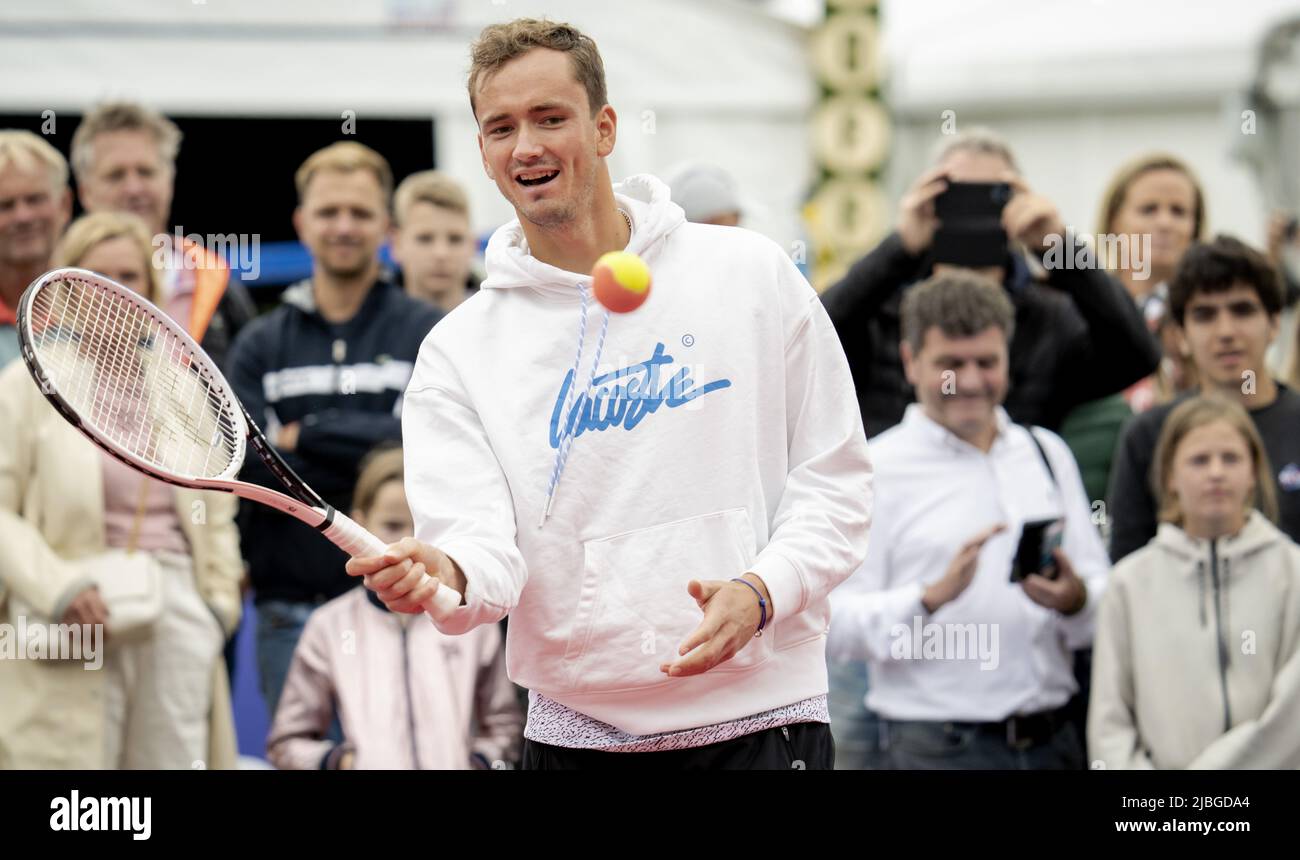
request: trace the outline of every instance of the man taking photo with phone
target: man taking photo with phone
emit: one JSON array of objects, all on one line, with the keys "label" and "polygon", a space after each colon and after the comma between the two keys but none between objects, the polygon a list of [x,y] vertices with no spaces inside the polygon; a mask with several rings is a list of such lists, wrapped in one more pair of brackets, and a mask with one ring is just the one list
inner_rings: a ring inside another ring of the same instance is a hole
[{"label": "man taking photo with phone", "polygon": [[[1011,420],[1060,432],[1066,416],[1078,406],[1121,391],[1157,368],[1161,350],[1123,286],[1102,269],[1058,266],[1060,260],[1076,260],[1077,239],[1068,232],[1053,201],[1029,188],[1008,145],[989,130],[974,128],[943,140],[932,165],[900,199],[896,229],[821,296],[847,355],[868,438],[898,424],[914,395],[900,359],[900,306],[909,288],[933,273],[972,269],[1001,285],[1014,310],[1015,336],[1009,337],[1009,378],[1004,407]],[[831,666],[832,716],[843,761],[869,767],[875,731],[871,714],[861,709],[867,683],[861,663]],[[1077,457],[1104,475],[1112,444],[1094,432],[1076,441]],[[967,207],[981,199],[972,183],[996,184],[1002,194],[988,194],[983,202],[996,205],[971,212]],[[1030,255],[1043,264],[1038,275],[1031,273]],[[1086,658],[1078,666],[1078,677],[1087,681]],[[1075,705],[1082,732],[1082,699]],[[1094,468],[1090,464],[1100,456],[1104,464]]]},{"label": "man taking photo with phone", "polygon": [[1054,245],[1062,250],[1058,259],[1076,260],[1074,236],[1069,235],[1053,202],[1032,190],[1021,176],[1011,149],[991,132],[975,129],[946,141],[933,167],[919,177],[900,201],[897,228],[823,295],[823,301],[841,339],[850,365],[868,438],[898,423],[913,397],[899,358],[899,307],[907,287],[932,274],[956,268],[936,254],[936,235],[941,226],[936,203],[953,186],[968,183],[1005,183],[1011,192],[999,217],[1005,236],[1000,248],[992,237],[985,258],[1001,260],[973,269],[1003,285],[1015,311],[1016,335],[1010,344],[1010,389],[1004,406],[1012,419],[1056,430],[1073,407],[1119,391],[1154,371],[1160,359],[1159,347],[1124,288],[1100,268],[1063,267],[1048,260],[1045,283],[1037,282],[1018,246],[1041,259]]}]

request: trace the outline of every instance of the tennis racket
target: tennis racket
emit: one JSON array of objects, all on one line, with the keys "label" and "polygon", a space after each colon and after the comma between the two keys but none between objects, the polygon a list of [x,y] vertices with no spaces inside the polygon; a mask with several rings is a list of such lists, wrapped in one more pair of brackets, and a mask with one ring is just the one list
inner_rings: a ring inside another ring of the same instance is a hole
[{"label": "tennis racket", "polygon": [[[330,506],[298,476],[270,444],[210,358],[180,325],[139,294],[100,275],[74,267],[47,272],[26,288],[17,311],[21,355],[42,393],[62,416],[99,447],[137,471],[176,486],[226,492],[274,508],[320,530],[325,537],[352,556],[382,556],[387,546],[343,513]],[[289,494],[237,480],[249,443]],[[442,584],[423,608],[438,620],[460,604],[461,595]]]}]

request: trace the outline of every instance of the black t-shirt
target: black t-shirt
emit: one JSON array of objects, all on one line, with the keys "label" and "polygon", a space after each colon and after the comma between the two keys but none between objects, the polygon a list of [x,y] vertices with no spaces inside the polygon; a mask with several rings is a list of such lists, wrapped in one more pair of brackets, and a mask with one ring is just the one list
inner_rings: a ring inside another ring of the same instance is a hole
[{"label": "black t-shirt", "polygon": [[[1166,418],[1178,404],[1192,395],[1187,394],[1170,403],[1155,407],[1133,418],[1121,436],[1112,470],[1108,496],[1108,513],[1112,523],[1111,558],[1115,562],[1148,543],[1156,535],[1158,503],[1151,484],[1151,472],[1156,444]],[[1248,411],[1264,443],[1275,480],[1279,507],[1278,527],[1293,540],[1300,542],[1300,394],[1279,383],[1277,397],[1270,405]]]}]

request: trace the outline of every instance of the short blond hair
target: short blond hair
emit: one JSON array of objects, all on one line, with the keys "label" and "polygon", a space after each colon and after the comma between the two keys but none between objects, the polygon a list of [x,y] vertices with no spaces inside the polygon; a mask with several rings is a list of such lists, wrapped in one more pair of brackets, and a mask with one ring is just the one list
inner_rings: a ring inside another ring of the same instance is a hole
[{"label": "short blond hair", "polygon": [[393,207],[395,224],[400,227],[411,207],[417,203],[424,202],[440,208],[449,210],[469,219],[469,209],[468,198],[462,186],[446,174],[435,170],[427,170],[412,174],[404,179],[395,190]]},{"label": "short blond hair", "polygon": [[87,175],[92,168],[94,159],[93,143],[95,138],[105,133],[119,131],[145,131],[152,137],[158,148],[159,154],[167,169],[173,172],[183,135],[175,124],[157,111],[134,102],[109,102],[97,106],[83,118],[73,135],[71,149],[73,169],[79,179]]},{"label": "short blond hair", "polygon": [[590,114],[594,117],[608,102],[604,65],[595,41],[571,25],[543,19],[521,18],[485,27],[471,47],[471,66],[467,83],[472,112],[476,113],[476,93],[480,83],[498,71],[510,61],[536,48],[544,48],[568,54],[577,80],[584,88],[588,98]]},{"label": "short blond hair", "polygon": [[92,248],[104,242],[119,238],[126,238],[138,245],[148,276],[148,292],[145,297],[154,302],[161,293],[162,274],[153,264],[154,249],[148,227],[138,216],[125,212],[101,211],[81,216],[71,224],[56,247],[52,257],[52,264],[55,268],[80,266],[81,262]]},{"label": "short blond hair", "polygon": [[69,168],[66,159],[55,147],[38,135],[28,130],[5,129],[0,131],[0,172],[12,166],[24,171],[44,167],[50,176],[52,189],[57,192],[68,186]]},{"label": "short blond hair", "polygon": [[359,170],[369,170],[377,179],[381,187],[386,209],[390,204],[393,187],[393,174],[387,160],[372,148],[356,142],[342,140],[317,151],[308,157],[295,173],[295,184],[300,204],[305,197],[305,193],[311,181],[318,172],[333,171],[347,173]]}]

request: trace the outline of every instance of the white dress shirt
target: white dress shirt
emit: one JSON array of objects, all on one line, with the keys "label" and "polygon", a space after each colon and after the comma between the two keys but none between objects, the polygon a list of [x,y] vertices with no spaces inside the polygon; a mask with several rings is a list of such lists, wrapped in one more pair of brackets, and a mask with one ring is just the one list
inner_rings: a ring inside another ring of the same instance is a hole
[{"label": "white dress shirt", "polygon": [[[854,575],[833,592],[828,654],[831,660],[868,660],[871,672],[866,706],[890,720],[993,721],[1060,707],[1076,692],[1071,651],[1091,644],[1095,611],[1110,568],[1072,452],[1058,436],[1039,427],[1034,432],[1052,464],[1054,483],[1028,430],[1012,423],[1002,408],[997,409],[998,436],[986,454],[927,417],[919,404],[912,404],[901,423],[872,440],[877,499],[866,560]],[[1034,602],[1009,577],[1024,523],[1065,517],[1062,548],[1089,590],[1085,608],[1069,618]],[[922,605],[923,587],[941,579],[960,546],[980,532],[1001,522],[1007,529],[984,543],[972,582],[958,597],[929,614]]]}]

